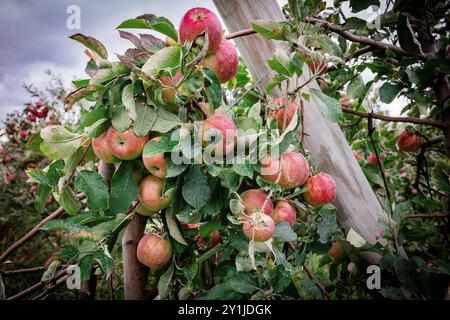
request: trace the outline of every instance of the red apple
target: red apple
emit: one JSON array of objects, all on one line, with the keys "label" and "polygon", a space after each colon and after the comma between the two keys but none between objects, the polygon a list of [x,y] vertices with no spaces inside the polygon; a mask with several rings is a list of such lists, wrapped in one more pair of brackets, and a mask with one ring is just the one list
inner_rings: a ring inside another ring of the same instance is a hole
[{"label": "red apple", "polygon": [[20,132],[20,136],[22,139],[26,139],[28,135],[28,132],[25,130],[21,130]]},{"label": "red apple", "polygon": [[330,257],[333,261],[335,263],[339,263],[343,258],[345,254],[344,248],[342,243],[340,242],[342,241],[334,241],[328,253]]},{"label": "red apple", "polygon": [[189,230],[199,228],[201,224],[202,223],[181,223],[182,227]]},{"label": "red apple", "polygon": [[36,116],[33,114],[28,114],[28,117],[27,117],[29,121],[34,122],[36,121]]},{"label": "red apple", "polygon": [[45,114],[43,110],[38,110],[37,114],[35,115],[39,118],[44,118],[45,116]]},{"label": "red apple", "polygon": [[48,107],[44,107],[46,108],[42,109],[42,111],[44,115],[44,116],[48,116],[47,115],[49,111],[49,108]]},{"label": "red apple", "polygon": [[358,161],[361,160],[362,160],[362,156],[357,152],[353,150],[352,151],[352,152],[355,157]]},{"label": "red apple", "polygon": [[307,181],[309,174],[309,169],[308,162],[302,154],[296,151],[285,152],[281,157],[281,162],[279,158],[267,156],[262,160],[261,175],[268,183],[278,183],[282,188],[291,189],[302,185]]},{"label": "red apple", "polygon": [[418,189],[414,187],[411,189],[411,193],[414,195],[416,195],[418,193]]},{"label": "red apple", "polygon": [[162,194],[165,182],[163,179],[150,175],[142,180],[140,184],[140,190],[139,199],[142,205],[148,209],[155,212],[159,212],[163,209],[168,207],[173,199],[173,194]]},{"label": "red apple", "polygon": [[296,221],[296,211],[295,209],[288,201],[284,200],[280,200],[277,204],[271,215],[271,216],[275,223],[283,221],[286,222],[292,226]]},{"label": "red apple", "polygon": [[257,189],[251,189],[244,192],[240,195],[245,211],[247,215],[251,213],[260,211],[266,214],[271,215],[273,210],[273,202],[269,199],[264,191]]},{"label": "red apple", "polygon": [[[165,178],[167,174],[168,164],[167,166],[167,161],[165,160],[164,153],[161,153],[147,157],[143,157],[143,162],[146,169],[153,175],[160,178]],[[161,138],[160,137],[156,137],[150,140],[157,141]]]},{"label": "red apple", "polygon": [[221,235],[219,231],[218,230],[214,230],[208,237],[207,239],[203,238],[200,238],[199,233],[196,238],[198,238],[197,242],[198,246],[202,249],[210,249],[215,247],[219,243]]},{"label": "red apple", "polygon": [[235,142],[237,135],[237,129],[235,124],[232,119],[225,115],[220,110],[216,110],[215,114],[204,121],[199,131],[199,139],[205,147],[213,143],[214,147],[215,154],[221,155],[225,155],[234,150]]},{"label": "red apple", "polygon": [[119,161],[113,154],[107,139],[107,132],[104,132],[103,134],[98,137],[93,139],[92,142],[92,147],[94,152],[99,159],[107,163],[115,163]]},{"label": "red apple", "polygon": [[28,104],[27,110],[31,113],[35,115],[36,115],[38,111],[36,107],[30,104],[29,106]]},{"label": "red apple", "polygon": [[273,220],[270,216],[263,213],[255,212],[249,215],[243,219],[243,231],[246,236],[251,240],[259,242],[264,242],[270,239],[273,235],[275,231],[275,224]]},{"label": "red apple", "polygon": [[0,155],[2,155],[6,153],[6,149],[2,146],[0,146]]},{"label": "red apple", "polygon": [[197,7],[191,9],[185,13],[180,23],[179,30],[179,35],[180,43],[183,44],[187,41],[192,41],[205,31],[208,31],[209,47],[208,46],[209,51],[214,52],[218,49],[222,38],[222,29],[221,22],[215,13],[205,8]]},{"label": "red apple", "polygon": [[143,264],[151,269],[158,270],[162,268],[171,260],[172,256],[172,251],[170,243],[155,233],[150,233],[143,236],[139,242],[137,248],[137,259]]},{"label": "red apple", "polygon": [[279,129],[283,129],[284,120],[284,116],[286,116],[285,126],[287,127],[296,113],[300,113],[301,111],[301,106],[294,101],[289,104],[286,111],[286,115],[284,115],[284,110],[286,107],[286,98],[275,98],[270,101],[271,104],[277,104],[280,106],[276,113],[276,117]]},{"label": "red apple", "polygon": [[4,157],[4,161],[7,162],[11,162],[13,159],[13,157],[9,155],[7,155]]},{"label": "red apple", "polygon": [[45,104],[41,101],[39,101],[36,103],[36,107],[40,108],[41,107]]},{"label": "red apple", "polygon": [[367,159],[367,162],[370,164],[378,165],[378,162],[377,157],[374,153],[370,153]]},{"label": "red apple", "polygon": [[239,62],[237,50],[230,40],[225,39],[227,38],[222,38],[218,49],[213,53],[207,54],[205,58],[201,61],[200,65],[207,67],[213,70],[222,84],[226,82],[234,77],[237,71]]},{"label": "red apple", "polygon": [[400,133],[397,139],[397,145],[399,150],[407,152],[413,152],[417,151],[420,147],[421,143],[421,140],[419,136],[412,133],[411,133],[405,129],[403,129]]},{"label": "red apple", "polygon": [[11,173],[7,173],[6,176],[7,181],[10,183],[11,183],[15,180],[16,176],[15,174]]},{"label": "red apple", "polygon": [[335,182],[331,176],[325,173],[321,172],[316,175],[309,178],[306,184],[307,189],[304,195],[306,202],[313,206],[318,206],[326,204],[331,202],[335,199],[336,195],[336,186]]},{"label": "red apple", "polygon": [[113,155],[118,158],[122,160],[131,160],[135,159],[141,155],[144,147],[148,140],[148,136],[140,137],[136,136],[134,132],[131,128],[123,132],[119,132],[112,127],[110,127],[107,132],[106,141],[110,148]]}]

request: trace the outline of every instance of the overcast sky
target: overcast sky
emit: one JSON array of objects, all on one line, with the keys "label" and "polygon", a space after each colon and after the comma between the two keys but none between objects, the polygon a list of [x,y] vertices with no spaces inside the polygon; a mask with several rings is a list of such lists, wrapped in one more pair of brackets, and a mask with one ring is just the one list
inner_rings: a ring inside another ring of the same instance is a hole
[{"label": "overcast sky", "polygon": [[[14,109],[21,107],[21,103],[27,101],[29,97],[22,87],[22,83],[32,83],[44,90],[49,79],[44,72],[49,69],[57,74],[61,74],[68,85],[73,78],[85,78],[84,68],[88,58],[83,54],[84,47],[67,36],[78,32],[95,37],[103,42],[111,57],[115,53],[122,53],[131,46],[128,41],[120,38],[118,32],[114,29],[124,20],[135,17],[144,13],[151,13],[169,18],[177,27],[182,16],[188,9],[199,5],[216,11],[211,0],[105,0],[0,0],[0,67],[0,121],[4,119],[6,114]],[[69,15],[66,11],[70,5],[77,5],[81,10],[81,30],[71,30],[66,27],[66,21]],[[279,4],[285,4],[287,0],[278,0]]]}]

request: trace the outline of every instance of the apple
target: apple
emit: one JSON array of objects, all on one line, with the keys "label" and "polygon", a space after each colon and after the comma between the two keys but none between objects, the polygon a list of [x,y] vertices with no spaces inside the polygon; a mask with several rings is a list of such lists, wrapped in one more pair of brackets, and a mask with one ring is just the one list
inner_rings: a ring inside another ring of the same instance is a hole
[{"label": "apple", "polygon": [[158,212],[156,212],[151,210],[147,208],[141,203],[140,203],[135,211],[141,215],[145,216],[149,216],[148,217],[153,215]]},{"label": "apple", "polygon": [[273,235],[275,231],[275,224],[273,220],[270,216],[263,213],[258,212],[254,212],[249,215],[243,219],[243,231],[247,238],[259,242],[264,242],[270,239]]},{"label": "apple", "polygon": [[288,201],[284,200],[280,200],[277,204],[272,213],[271,216],[275,223],[283,221],[286,222],[291,225],[291,226],[295,224],[296,220],[296,211],[295,209]]},{"label": "apple", "polygon": [[6,155],[4,158],[4,162],[11,162],[13,159],[13,157],[9,155]]},{"label": "apple", "polygon": [[302,154],[296,151],[291,151],[283,154],[280,162],[280,158],[271,157],[267,155],[262,161],[261,174],[264,179],[265,180],[270,183],[278,183],[282,188],[291,189],[302,185],[307,181],[309,174],[309,169],[308,162]]},{"label": "apple", "polygon": [[204,147],[213,144],[215,149],[215,154],[221,155],[225,155],[233,151],[235,145],[237,134],[237,129],[235,124],[232,119],[225,115],[222,111],[218,109],[212,116],[207,118],[203,123],[198,133],[200,142],[201,141]]},{"label": "apple", "polygon": [[11,183],[15,180],[16,176],[15,174],[11,173],[7,173],[6,176],[7,181],[10,183]]},{"label": "apple", "polygon": [[137,259],[143,264],[151,269],[158,270],[164,267],[171,260],[172,256],[172,249],[170,243],[155,233],[150,233],[143,236],[139,242],[137,248]]},{"label": "apple", "polygon": [[44,118],[45,116],[45,114],[43,110],[38,110],[36,116],[39,118]]},{"label": "apple", "polygon": [[[275,116],[277,120],[279,130],[283,128],[284,120],[284,110],[286,107],[286,98],[275,98],[270,101],[271,104],[279,104],[280,107],[277,111]],[[291,102],[287,108],[286,113],[286,119],[285,126],[287,127],[292,120],[295,114],[301,112],[301,106],[294,101],[292,102]]]},{"label": "apple", "polygon": [[2,155],[6,153],[6,149],[2,146],[0,146],[0,155]]},{"label": "apple", "polygon": [[239,62],[237,49],[232,43],[232,42],[223,37],[218,48],[214,53],[207,54],[204,59],[200,63],[201,66],[207,67],[213,70],[222,84],[226,82],[234,77],[237,71]]},{"label": "apple", "polygon": [[250,214],[251,213],[260,211],[266,214],[271,215],[273,210],[273,202],[269,199],[264,191],[257,189],[251,189],[244,192],[240,195],[246,214]]},{"label": "apple", "polygon": [[355,157],[358,161],[361,160],[362,160],[362,156],[357,152],[353,150],[352,151],[352,152]]},{"label": "apple", "polygon": [[44,107],[46,108],[42,109],[42,111],[44,115],[44,116],[48,116],[47,115],[49,111],[49,108],[48,107]]},{"label": "apple", "polygon": [[351,101],[349,96],[344,92],[339,92],[340,96],[340,103],[342,107],[349,107],[351,105]]},{"label": "apple", "polygon": [[[370,153],[367,159],[367,162],[370,164],[378,165],[378,162],[377,157],[375,153]],[[382,158],[384,157],[380,157],[380,160],[384,159]]]},{"label": "apple", "polygon": [[31,113],[35,115],[36,115],[38,111],[36,107],[30,104],[29,106],[28,104],[27,110]]},{"label": "apple", "polygon": [[39,101],[36,103],[36,107],[40,108],[41,107],[45,104],[41,101]]},{"label": "apple", "polygon": [[326,204],[331,202],[335,199],[336,195],[336,186],[335,182],[331,176],[325,173],[321,172],[316,175],[311,177],[310,177],[306,183],[307,190],[304,194],[304,197],[307,203],[313,206],[318,206]]},{"label": "apple", "polygon": [[144,147],[148,140],[148,136],[140,137],[136,136],[134,132],[131,128],[123,132],[118,131],[112,127],[110,127],[107,132],[106,141],[110,148],[113,155],[118,158],[122,160],[131,160],[135,159],[141,155]]},{"label": "apple", "polygon": [[[168,165],[163,153],[158,154],[147,157],[143,157],[143,163],[146,169],[153,175],[160,178],[165,178],[167,174]],[[156,137],[150,140],[154,141],[159,141],[160,137]]]},{"label": "apple", "polygon": [[330,257],[333,261],[335,263],[339,263],[343,258],[345,254],[344,248],[342,242],[340,241],[334,241],[328,253]]},{"label": "apple", "polygon": [[418,191],[418,189],[414,187],[411,189],[411,193],[414,195],[417,195]]},{"label": "apple", "polygon": [[[210,249],[215,247],[219,243],[221,235],[219,231],[218,230],[214,230],[208,237],[207,239],[203,238],[200,238],[199,233],[196,237],[198,246],[202,249]],[[209,243],[206,242],[210,241],[209,242]]]},{"label": "apple", "polygon": [[397,145],[399,150],[407,152],[413,152],[417,151],[420,147],[421,143],[421,140],[419,136],[412,133],[411,133],[405,129],[403,129],[400,133],[397,139]]},{"label": "apple", "polygon": [[193,41],[201,34],[206,31],[208,32],[209,45],[208,50],[214,52],[218,49],[222,38],[222,26],[220,21],[216,14],[205,8],[197,7],[191,9],[184,14],[180,23],[179,30],[179,39],[181,44],[183,44],[187,41]]},{"label": "apple", "polygon": [[144,206],[151,211],[158,212],[168,207],[173,199],[173,193],[166,194],[162,194],[165,182],[163,179],[150,175],[149,175],[143,179],[140,184],[140,190],[139,199],[143,206]]},{"label": "apple", "polygon": [[26,139],[28,135],[28,132],[25,130],[21,130],[20,132],[20,136],[22,139]]},{"label": "apple", "polygon": [[162,97],[165,102],[171,105],[175,105],[177,89],[175,87],[177,83],[181,78],[182,74],[181,70],[178,70],[174,77],[168,76],[161,76],[159,79],[163,86],[162,89]]},{"label": "apple", "polygon": [[94,152],[98,158],[106,163],[115,163],[119,161],[119,159],[114,156],[111,149],[107,139],[107,132],[104,132],[103,134],[98,137],[93,139],[92,142],[92,147]]},{"label": "apple", "polygon": [[28,118],[29,121],[34,122],[36,121],[36,116],[33,114],[28,114],[27,118]]}]

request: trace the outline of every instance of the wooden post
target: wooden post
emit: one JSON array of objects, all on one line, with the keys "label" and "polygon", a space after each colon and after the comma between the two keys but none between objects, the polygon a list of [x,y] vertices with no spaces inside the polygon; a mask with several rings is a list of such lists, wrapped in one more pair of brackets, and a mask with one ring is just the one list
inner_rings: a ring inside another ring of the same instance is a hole
[{"label": "wooden post", "polygon": [[[321,170],[331,175],[337,183],[337,196],[334,203],[337,208],[337,214],[340,221],[346,229],[352,228],[372,244],[376,242],[377,221],[382,209],[380,204],[356,159],[343,133],[337,124],[331,122],[324,118],[318,106],[318,101],[311,99],[311,102],[304,101],[304,121],[305,147],[310,151],[314,163]],[[285,19],[276,0],[249,0],[245,1],[233,0],[213,0],[229,32],[234,32],[249,28],[252,21],[261,19],[281,21]],[[258,79],[268,71],[267,59],[273,56],[277,46],[283,44],[279,42],[266,40],[259,35],[250,35],[234,40],[254,79]],[[263,91],[272,76],[268,75],[259,83],[259,88]],[[304,70],[303,75],[299,80],[299,84],[307,81],[308,70]],[[313,82],[304,89],[313,88],[318,88],[317,83]],[[370,260],[377,261],[376,257],[370,256]],[[275,95],[280,95],[280,92],[274,92]]]},{"label": "wooden post", "polygon": [[136,253],[139,240],[141,239],[144,233],[146,224],[148,217],[137,214],[136,213],[124,233],[122,239],[122,247],[124,268],[124,272],[123,276],[124,280],[124,294],[125,300],[142,300],[145,298],[144,291],[144,286],[145,288],[148,272],[148,268],[140,263],[137,259]]}]

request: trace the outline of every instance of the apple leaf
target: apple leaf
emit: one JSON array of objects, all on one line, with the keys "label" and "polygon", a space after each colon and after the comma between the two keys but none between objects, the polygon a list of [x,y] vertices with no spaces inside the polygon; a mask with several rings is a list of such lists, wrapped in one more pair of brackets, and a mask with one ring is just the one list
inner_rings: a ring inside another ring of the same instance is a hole
[{"label": "apple leaf", "polygon": [[273,239],[278,241],[281,242],[285,242],[294,241],[298,238],[297,234],[293,231],[291,227],[287,222],[282,221],[275,224],[275,232],[273,236]]},{"label": "apple leaf", "polygon": [[163,136],[158,140],[152,140],[148,141],[144,147],[143,153],[143,157],[149,157],[157,154],[169,152],[173,151],[179,145],[179,141],[177,140],[173,140],[170,134],[167,134]]},{"label": "apple leaf", "polygon": [[116,29],[124,29],[128,28],[137,29],[149,29],[154,30],[163,34],[171,38],[176,41],[178,41],[178,35],[176,30],[172,23],[167,19],[163,17],[159,17],[152,14],[145,14],[138,17],[134,19],[130,19],[123,22]]},{"label": "apple leaf", "polygon": [[169,267],[160,277],[158,281],[158,293],[159,299],[166,299],[168,296],[171,282],[174,272],[174,266],[172,262]]},{"label": "apple leaf", "polygon": [[83,140],[83,136],[75,133],[71,132],[62,125],[54,125],[45,128],[41,130],[40,135],[43,141],[40,145],[40,149],[42,153],[53,159],[65,159],[69,157],[73,154],[77,152],[78,148],[82,145]]},{"label": "apple leaf", "polygon": [[171,47],[166,47],[158,51],[149,58],[142,68],[142,71],[149,76],[152,77],[159,75],[162,70],[168,73],[172,76],[175,76],[177,70],[179,70],[181,66],[181,61],[182,55],[181,48],[177,46],[169,46]]},{"label": "apple leaf", "polygon": [[222,101],[222,89],[221,84],[215,73],[211,69],[205,68],[203,68],[203,72],[205,75],[205,88],[207,97],[210,104],[210,108],[216,109],[221,105]]},{"label": "apple leaf", "polygon": [[133,176],[133,162],[129,161],[122,161],[118,170],[114,174],[112,178],[110,198],[109,201],[110,205],[110,209],[113,214],[126,213],[131,202],[135,199],[139,192],[139,186],[135,180]]},{"label": "apple leaf", "polygon": [[135,105],[135,109],[137,114],[137,118],[133,125],[133,130],[137,136],[142,137],[148,134],[152,127],[156,119],[156,114],[154,108],[143,103],[136,101]]},{"label": "apple leaf", "polygon": [[106,59],[108,58],[108,53],[105,47],[101,42],[96,39],[92,37],[83,35],[83,34],[78,33],[71,36],[69,37],[72,39],[79,42],[99,55],[101,58]]},{"label": "apple leaf", "polygon": [[168,132],[177,126],[183,124],[183,123],[180,118],[176,115],[172,113],[161,108],[157,108],[156,111],[156,119],[153,123],[152,128],[151,126],[151,131],[154,131],[162,133],[166,133]]},{"label": "apple leaf", "polygon": [[64,209],[67,213],[71,215],[76,215],[74,214],[78,213],[81,208],[81,204],[79,200],[73,191],[69,186],[64,186],[61,191],[59,198],[59,203]]},{"label": "apple leaf", "polygon": [[123,88],[122,95],[122,102],[126,109],[127,109],[129,118],[135,121],[137,118],[134,95],[134,88],[133,84],[128,84]]},{"label": "apple leaf", "polygon": [[392,84],[388,82],[386,82],[380,87],[379,92],[381,102],[388,104],[392,102],[395,99],[402,89],[402,86],[398,84]]},{"label": "apple leaf", "polygon": [[79,191],[84,192],[87,196],[88,205],[90,210],[97,212],[102,210],[105,211],[108,207],[109,194],[108,193],[108,187],[105,182],[100,175],[96,172],[91,171],[83,170],[77,176],[75,180],[75,188]]},{"label": "apple leaf", "polygon": [[166,209],[165,211],[165,215],[167,226],[168,227],[170,236],[179,243],[187,246],[188,245],[179,229],[177,224],[172,214],[170,209]]},{"label": "apple leaf", "polygon": [[333,122],[339,123],[343,119],[343,115],[342,108],[338,100],[329,96],[324,94],[321,90],[313,88],[309,90],[316,101],[323,115],[329,120]]},{"label": "apple leaf", "polygon": [[251,23],[251,25],[252,29],[263,36],[264,37],[270,40],[284,40],[283,34],[283,30],[282,26],[279,22],[272,20],[256,20]]},{"label": "apple leaf", "polygon": [[132,121],[131,120],[128,113],[127,109],[122,105],[117,105],[112,108],[112,119],[111,121],[112,125],[117,131],[122,132],[126,131],[130,126]]},{"label": "apple leaf", "polygon": [[200,209],[207,204],[211,196],[211,187],[209,183],[205,174],[201,170],[200,165],[193,165],[190,171],[185,177],[184,182],[182,188],[182,195],[186,202],[195,208]]}]

